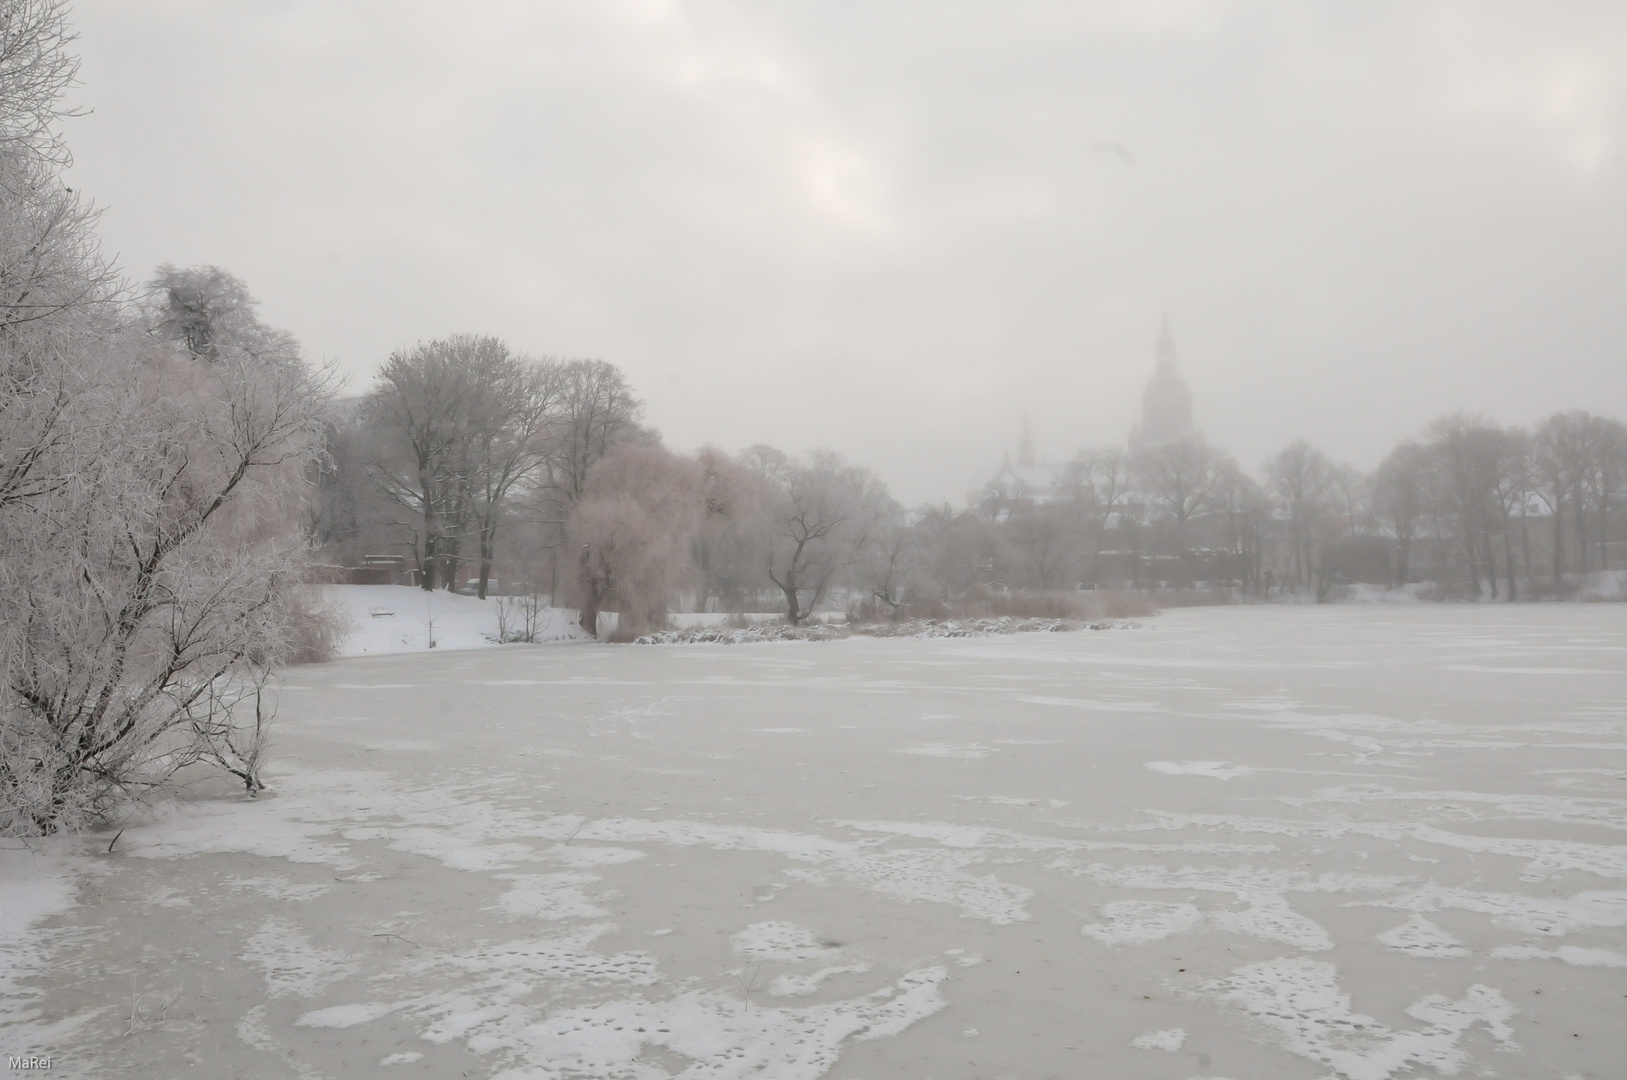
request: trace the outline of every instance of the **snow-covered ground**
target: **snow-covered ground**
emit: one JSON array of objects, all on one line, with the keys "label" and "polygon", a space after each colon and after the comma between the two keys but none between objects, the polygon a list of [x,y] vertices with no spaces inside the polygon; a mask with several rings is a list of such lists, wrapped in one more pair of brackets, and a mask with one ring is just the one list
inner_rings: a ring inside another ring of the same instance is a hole
[{"label": "snow-covered ground", "polygon": [[1387,1080],[1431,1076],[1618,1077],[1627,1046],[1627,620],[1609,604],[1189,608],[1147,620],[1144,632],[673,647],[510,648],[355,659],[290,673],[268,795],[255,803],[203,794],[111,833],[6,851],[0,867],[0,1052],[51,1054],[53,1076],[704,1078],[1093,1077]]},{"label": "snow-covered ground", "polygon": [[1578,598],[1591,601],[1627,601],[1627,570],[1612,570],[1608,571],[1596,571],[1583,575],[1578,592]]},{"label": "snow-covered ground", "polygon": [[[342,585],[321,587],[322,601],[336,611],[348,630],[339,651],[342,657],[377,656],[438,650],[458,651],[501,644],[505,605],[510,626],[517,625],[522,598],[491,597],[486,600],[442,591],[429,592],[410,586],[366,586]],[[579,627],[575,610],[546,607],[539,612],[534,640],[539,643],[593,640]],[[723,613],[675,613],[668,618],[675,627],[724,626],[732,621],[769,625],[783,620],[782,613],[761,613],[731,616]],[[616,629],[617,613],[604,611],[600,617],[600,632],[607,637]],[[813,618],[818,621],[845,620],[845,613],[820,612]]]},{"label": "snow-covered ground", "polygon": [[[344,585],[323,587],[322,597],[336,609],[349,629],[340,651],[342,656],[353,657],[425,652],[433,648],[451,652],[499,644],[502,627],[501,610],[506,603],[517,621],[520,598],[479,598],[440,591],[430,592],[407,586]],[[576,612],[548,607],[540,612],[535,641],[589,640],[576,623]]]}]

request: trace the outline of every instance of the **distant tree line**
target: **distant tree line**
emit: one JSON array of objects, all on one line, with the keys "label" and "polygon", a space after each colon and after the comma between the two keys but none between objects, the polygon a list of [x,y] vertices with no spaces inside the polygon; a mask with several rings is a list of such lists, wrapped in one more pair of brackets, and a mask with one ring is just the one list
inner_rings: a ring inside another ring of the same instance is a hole
[{"label": "distant tree line", "polygon": [[1018,482],[990,485],[975,506],[902,508],[874,473],[824,450],[802,459],[762,445],[732,456],[715,448],[677,455],[640,421],[640,405],[619,369],[600,360],[527,359],[493,338],[458,336],[391,355],[368,396],[337,405],[328,425],[328,456],[315,474],[309,523],[313,542],[337,562],[355,566],[365,553],[406,550],[418,585],[488,594],[494,566],[502,566],[501,592],[530,592],[578,609],[584,627],[596,631],[600,611],[615,610],[622,635],[654,626],[674,607],[727,611],[778,610],[793,624],[834,603],[876,617],[953,613],[994,596],[1102,589],[1205,587],[1260,597],[1296,594],[1329,600],[1346,583],[1431,584],[1438,595],[1502,598],[1561,595],[1570,575],[1621,563],[1619,505],[1627,495],[1627,429],[1616,420],[1579,412],[1557,413],[1529,432],[1456,412],[1394,449],[1371,475],[1337,464],[1303,439],[1270,456],[1252,476],[1226,453],[1195,438],[1147,448],[1082,450],[1036,492]]},{"label": "distant tree line", "polygon": [[[1082,452],[1065,466],[1054,488],[1040,495],[1016,485],[989,487],[982,506],[959,517],[962,531],[985,534],[979,545],[989,581],[1015,588],[1228,586],[1256,596],[1302,592],[1326,600],[1345,584],[1431,585],[1434,595],[1512,599],[1564,595],[1573,575],[1623,566],[1627,535],[1619,510],[1627,499],[1627,425],[1613,418],[1572,410],[1555,414],[1528,431],[1462,412],[1440,417],[1421,436],[1395,447],[1371,474],[1341,465],[1302,439],[1269,456],[1251,476],[1228,453],[1192,439],[1130,453],[1116,448]],[[946,507],[938,519],[956,518]]]}]

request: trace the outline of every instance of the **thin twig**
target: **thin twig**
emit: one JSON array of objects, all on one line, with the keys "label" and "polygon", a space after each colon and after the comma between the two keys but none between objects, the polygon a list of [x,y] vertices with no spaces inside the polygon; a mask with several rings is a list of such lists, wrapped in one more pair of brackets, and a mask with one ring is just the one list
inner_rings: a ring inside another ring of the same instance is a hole
[{"label": "thin twig", "polygon": [[108,853],[112,853],[114,846],[125,830],[121,829],[115,836],[109,844],[107,851]]},{"label": "thin twig", "polygon": [[371,936],[399,940],[415,947],[438,949],[438,947],[427,945],[417,942],[395,933],[376,933]]},{"label": "thin twig", "polygon": [[759,962],[754,969],[745,989],[744,995],[745,1005],[745,1013],[749,1015],[749,994],[762,965],[762,961]]}]

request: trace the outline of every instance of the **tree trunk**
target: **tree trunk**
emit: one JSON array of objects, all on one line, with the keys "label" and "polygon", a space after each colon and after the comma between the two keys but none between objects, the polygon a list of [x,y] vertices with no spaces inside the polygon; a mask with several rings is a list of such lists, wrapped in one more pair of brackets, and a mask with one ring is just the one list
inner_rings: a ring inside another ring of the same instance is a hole
[{"label": "tree trunk", "polygon": [[1609,504],[1607,496],[1601,496],[1598,518],[1599,548],[1599,567],[1602,572],[1610,570],[1608,545],[1609,541]]},{"label": "tree trunk", "polygon": [[1577,570],[1581,573],[1586,573],[1588,569],[1587,552],[1585,528],[1585,512],[1582,503],[1582,496],[1579,491],[1574,494],[1573,501],[1575,542],[1577,547],[1578,557]]},{"label": "tree trunk", "polygon": [[430,520],[426,514],[425,530],[419,562],[420,578],[418,587],[427,592],[434,590],[437,567],[437,554],[434,535],[430,527]]},{"label": "tree trunk", "polygon": [[789,583],[781,586],[787,605],[787,619],[792,626],[797,626],[807,614],[800,610],[798,591],[795,585]]},{"label": "tree trunk", "polygon": [[488,523],[482,526],[480,534],[480,557],[477,596],[484,601],[487,597],[494,552],[496,527],[494,523]]},{"label": "tree trunk", "polygon": [[1563,520],[1563,502],[1561,493],[1556,487],[1554,503],[1552,507],[1553,519],[1553,549],[1552,554],[1553,582],[1556,588],[1562,583],[1564,539]]},{"label": "tree trunk", "polygon": [[1507,598],[1510,602],[1517,600],[1516,583],[1511,532],[1511,522],[1505,514],[1503,533],[1503,544],[1506,570]]},{"label": "tree trunk", "polygon": [[1532,578],[1531,559],[1531,545],[1527,509],[1523,496],[1520,515],[1521,529],[1522,569],[1524,577],[1529,587]]},{"label": "tree trunk", "polygon": [[1472,594],[1478,600],[1483,594],[1479,562],[1477,550],[1478,546],[1477,538],[1465,528],[1465,534],[1463,538],[1463,549],[1467,559],[1468,576],[1472,585]]}]

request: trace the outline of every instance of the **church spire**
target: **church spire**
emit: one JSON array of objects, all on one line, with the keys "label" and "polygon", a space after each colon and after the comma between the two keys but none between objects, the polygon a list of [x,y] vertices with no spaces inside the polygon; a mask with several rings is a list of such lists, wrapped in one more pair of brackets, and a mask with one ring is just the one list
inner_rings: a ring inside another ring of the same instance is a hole
[{"label": "church spire", "polygon": [[1031,469],[1035,463],[1035,456],[1028,418],[1025,413],[1023,420],[1022,433],[1018,449],[1018,464],[1025,469]]},{"label": "church spire", "polygon": [[1159,337],[1157,345],[1157,367],[1159,374],[1169,373],[1174,375],[1176,360],[1176,350],[1167,312],[1162,318]]}]

